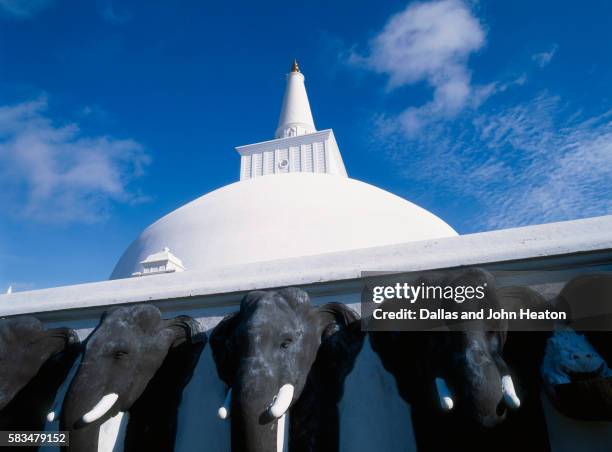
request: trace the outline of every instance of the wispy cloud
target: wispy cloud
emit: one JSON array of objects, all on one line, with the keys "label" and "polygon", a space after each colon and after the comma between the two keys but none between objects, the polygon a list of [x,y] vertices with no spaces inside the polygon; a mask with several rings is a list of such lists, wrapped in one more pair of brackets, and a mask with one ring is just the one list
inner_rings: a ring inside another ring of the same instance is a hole
[{"label": "wispy cloud", "polygon": [[102,5],[100,14],[105,21],[113,25],[123,25],[129,22],[132,17],[130,13],[126,11],[119,11],[113,4],[111,0],[106,0]]},{"label": "wispy cloud", "polygon": [[21,19],[25,19],[31,17],[45,8],[51,3],[51,0],[0,0],[0,11],[8,16]]},{"label": "wispy cloud", "polygon": [[541,68],[547,66],[551,62],[557,51],[559,45],[555,44],[547,51],[543,52],[532,55],[532,60]]},{"label": "wispy cloud", "polygon": [[130,189],[130,183],[143,173],[143,168],[150,161],[141,144],[131,139],[118,139],[108,136],[84,136],[75,122],[59,125],[48,116],[46,97],[12,105],[0,106],[0,199],[7,213],[15,217],[22,217],[44,222],[95,222],[105,217],[113,203],[134,203],[144,199]]},{"label": "wispy cloud", "polygon": [[[490,205],[486,217],[480,218],[485,226],[495,228],[504,226],[557,221],[612,213],[612,110],[595,117],[584,117],[578,113],[572,113],[559,97],[543,94],[530,102],[511,106],[491,115],[483,115],[475,119],[475,131],[479,134],[477,142],[482,143],[488,149],[505,171],[505,179],[488,181],[500,186],[488,201]],[[485,199],[489,193],[476,191],[478,198]]]},{"label": "wispy cloud", "polygon": [[485,46],[486,36],[483,26],[464,2],[459,0],[442,0],[423,3],[411,3],[402,11],[392,16],[380,32],[370,41],[367,52],[363,55],[354,51],[349,55],[349,63],[360,66],[388,76],[389,89],[424,81],[433,88],[433,99],[421,106],[407,108],[398,118],[402,124],[405,134],[412,136],[428,123],[438,118],[453,117],[469,104],[479,104],[495,91],[495,85],[472,86],[471,75],[467,65],[469,56]]},{"label": "wispy cloud", "polygon": [[[408,180],[417,181],[420,189],[437,194],[459,204],[472,206],[476,212],[466,229],[472,230],[493,229],[612,213],[612,111],[593,117],[586,117],[574,111],[557,96],[545,91],[526,101],[484,102],[493,95],[524,84],[528,78],[524,75],[509,81],[496,81],[483,85],[472,84],[469,57],[486,45],[485,28],[467,3],[460,0],[435,0],[408,4],[405,10],[392,16],[370,42],[365,56],[353,51],[348,63],[388,76],[388,89],[424,81],[433,88],[433,99],[420,106],[409,105],[399,114],[379,113],[375,119],[374,140],[386,148],[388,156],[396,161]],[[541,68],[550,63],[557,50],[556,44],[547,51],[533,55],[533,59]]]},{"label": "wispy cloud", "polygon": [[559,97],[546,93],[542,93],[530,101],[506,106],[484,113],[474,113],[450,124],[441,124],[412,140],[406,140],[393,121],[381,119],[382,126],[378,130],[378,139],[386,143],[390,157],[402,162],[406,168],[406,176],[421,181],[427,188],[450,193],[468,203],[475,203],[481,213],[474,218],[470,227],[477,229],[493,229],[600,215],[612,213],[612,110],[595,117],[585,117],[572,111]]}]

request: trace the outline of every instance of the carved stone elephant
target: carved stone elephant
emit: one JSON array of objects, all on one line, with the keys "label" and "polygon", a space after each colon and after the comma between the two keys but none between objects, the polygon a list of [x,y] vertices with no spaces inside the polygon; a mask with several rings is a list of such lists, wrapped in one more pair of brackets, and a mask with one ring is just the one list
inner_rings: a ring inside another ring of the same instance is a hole
[{"label": "carved stone elephant", "polygon": [[[493,446],[498,450],[505,450],[505,444],[499,440],[500,425],[521,406],[521,399],[515,387],[516,376],[504,360],[504,348],[508,335],[508,320],[485,319],[469,320],[469,328],[458,328],[448,323],[447,328],[439,331],[382,331],[370,333],[372,347],[380,356],[383,366],[395,376],[400,395],[411,407],[413,428],[419,451],[458,450],[488,450]],[[478,268],[443,272],[431,272],[412,281],[413,285],[425,284],[429,286],[453,287],[468,286],[485,288],[483,301],[467,303],[440,303],[436,300],[426,301],[432,306],[444,307],[447,311],[462,312],[483,307],[499,310],[503,296],[497,292],[494,277],[489,273]]]},{"label": "carved stone elephant", "polygon": [[274,291],[253,291],[243,298],[239,311],[224,318],[212,332],[210,342],[218,373],[229,389],[225,404],[219,411],[219,417],[231,419],[231,444],[233,452],[268,452],[276,450],[305,451],[338,451],[339,424],[337,405],[342,395],[344,379],[352,368],[363,341],[356,313],[344,305],[333,303],[313,308],[306,292],[294,287]]},{"label": "carved stone elephant", "polygon": [[[116,441],[124,440],[124,450],[173,451],[176,431],[176,416],[183,388],[189,380],[194,367],[205,343],[205,337],[196,321],[190,317],[182,316],[166,320],[162,319],[159,309],[150,305],[113,308],[106,312],[100,323],[87,340],[84,354],[77,372],[68,389],[61,413],[61,429],[71,431],[69,451],[87,452],[112,450]],[[101,426],[105,432],[101,434]]]},{"label": "carved stone elephant", "polygon": [[612,421],[612,415],[612,332],[612,273],[582,275],[574,278],[565,285],[557,298],[557,304],[569,313],[569,322],[549,339],[546,350],[546,356],[542,365],[542,374],[548,396],[559,411],[569,417],[581,420]]},{"label": "carved stone elephant", "polygon": [[53,403],[56,393],[66,376],[79,351],[79,338],[73,330],[66,328],[55,328],[45,330],[43,324],[36,318],[29,316],[0,319],[0,430],[42,430],[46,416]]}]

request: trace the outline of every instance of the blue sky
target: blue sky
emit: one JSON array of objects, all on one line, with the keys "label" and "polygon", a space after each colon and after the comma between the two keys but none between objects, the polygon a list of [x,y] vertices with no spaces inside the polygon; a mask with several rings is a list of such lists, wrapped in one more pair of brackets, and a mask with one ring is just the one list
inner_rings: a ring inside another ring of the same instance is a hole
[{"label": "blue sky", "polygon": [[257,2],[0,0],[0,291],[12,284],[16,291],[106,279],[123,250],[145,226],[188,201],[237,179],[239,162],[233,147],[273,138],[286,74],[292,58],[297,57],[303,70],[317,127],[334,129],[350,176],[382,187],[433,211],[462,233],[595,216],[612,212],[612,5],[605,0],[578,4],[568,1],[441,1]]}]

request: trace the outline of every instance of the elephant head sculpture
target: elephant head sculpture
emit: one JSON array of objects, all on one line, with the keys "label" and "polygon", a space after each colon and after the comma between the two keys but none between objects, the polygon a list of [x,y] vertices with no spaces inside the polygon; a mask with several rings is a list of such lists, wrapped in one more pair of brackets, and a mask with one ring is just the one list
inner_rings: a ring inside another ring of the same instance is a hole
[{"label": "elephant head sculpture", "polygon": [[[43,324],[36,318],[28,316],[0,319],[0,413],[9,408],[16,398],[46,366],[51,368],[55,361],[60,359],[62,354],[67,351],[78,347],[79,341],[78,337],[73,330],[66,328],[55,328],[45,330]],[[55,391],[48,391],[54,393],[46,395],[51,397],[50,404]],[[24,403],[19,403],[21,409]]]},{"label": "elephant head sculpture", "polygon": [[584,334],[588,340],[607,363],[612,365],[612,307],[612,272],[582,275],[574,278],[567,282],[559,294],[557,303],[569,312],[569,326],[573,329]]},{"label": "elephant head sculpture", "polygon": [[[395,376],[400,393],[407,402],[433,412],[454,412],[459,417],[481,427],[492,427],[503,421],[507,408],[515,409],[520,405],[509,370],[501,354],[506,338],[506,331],[502,321],[490,320],[472,320],[468,329],[463,330],[455,329],[450,325],[447,331],[372,332],[370,336],[374,350],[378,353],[384,366]],[[423,285],[446,287],[470,286],[484,288],[484,301],[477,303],[450,303],[438,304],[437,300],[427,300],[429,306],[443,306],[447,310],[469,309],[473,307],[499,307],[494,278],[480,268],[454,271],[429,273],[419,277],[411,283],[415,286]]]},{"label": "elephant head sculpture", "polygon": [[[69,449],[81,452],[98,451],[98,445],[104,438],[99,437],[101,424],[121,413],[130,412],[132,408],[150,388],[154,379],[172,352],[187,343],[203,342],[204,337],[196,320],[186,316],[182,316],[166,320],[162,319],[159,309],[151,305],[139,305],[130,307],[119,307],[106,312],[99,325],[86,341],[86,348],[77,372],[68,389],[61,412],[61,429],[72,431]],[[154,418],[164,418],[163,424],[176,422],[176,405],[171,420],[164,419],[166,393],[176,395],[176,388],[166,387],[164,392],[157,394],[158,404],[150,409],[148,415]],[[147,450],[172,450],[159,444]],[[128,438],[133,420],[130,416],[127,431]],[[157,430],[149,426],[150,435],[155,437]],[[142,422],[137,423],[142,429]]]},{"label": "elephant head sculpture", "polygon": [[[525,445],[525,436],[528,431],[530,444],[537,450],[549,450],[543,414],[539,401],[539,391],[526,391],[517,376],[524,376],[510,366],[506,348],[512,342],[510,357],[513,361],[517,356],[530,366],[529,372],[537,378],[538,361],[533,356],[542,356],[546,332],[539,341],[539,355],[537,343],[529,344],[529,337],[510,331],[526,325],[512,325],[511,319],[487,319],[486,314],[483,319],[471,320],[458,327],[451,321],[446,323],[446,329],[439,331],[371,332],[372,347],[380,356],[384,366],[395,376],[400,394],[412,407],[412,421],[419,450],[516,450]],[[425,274],[413,281],[414,285],[453,287],[484,287],[484,298],[476,303],[444,303],[445,309],[460,313],[483,308],[517,312],[521,307],[539,311],[549,307],[540,295],[528,288],[518,287],[497,288],[492,274],[480,269],[467,269]],[[434,299],[433,306],[439,306]]]},{"label": "elephant head sculpture", "polygon": [[[313,307],[306,292],[295,287],[274,291],[255,291],[248,294],[242,300],[239,311],[224,318],[212,332],[210,341],[219,376],[229,387],[227,400],[218,415],[223,418],[229,416],[231,423],[231,443],[233,452],[267,452],[287,448],[292,451],[332,451],[338,448],[338,421],[337,404],[341,397],[344,379],[353,366],[355,357],[361,348],[363,335],[360,331],[356,313],[341,304],[330,303],[320,307]],[[289,434],[285,424],[289,413]]]},{"label": "elephant head sculpture", "polygon": [[581,420],[606,421],[612,420],[612,340],[612,273],[596,273],[577,276],[566,283],[557,298],[558,305],[569,313],[568,323],[558,328],[548,341],[545,356],[541,368],[545,389],[550,399],[559,411],[569,417]]}]

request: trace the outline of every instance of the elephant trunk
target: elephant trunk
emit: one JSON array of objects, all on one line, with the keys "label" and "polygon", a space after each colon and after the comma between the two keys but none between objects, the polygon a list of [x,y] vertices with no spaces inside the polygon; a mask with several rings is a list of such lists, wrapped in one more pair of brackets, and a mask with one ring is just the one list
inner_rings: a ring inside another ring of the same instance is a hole
[{"label": "elephant trunk", "polygon": [[98,450],[98,443],[100,435],[100,427],[104,422],[113,417],[121,410],[119,396],[116,392],[100,387],[96,387],[95,383],[99,378],[91,365],[87,362],[82,362],[80,367],[72,381],[66,394],[61,411],[61,429],[70,431],[70,440],[69,451],[94,452]]},{"label": "elephant trunk", "polygon": [[91,397],[84,397],[88,401],[81,401],[82,399],[78,397],[78,393],[69,391],[62,412],[62,430],[70,430],[70,444],[68,450],[82,452],[94,452],[99,450],[101,435],[101,428],[109,419],[114,418],[118,411],[117,404],[119,396],[115,393],[109,393],[99,398],[96,403]]},{"label": "elephant trunk", "polygon": [[454,382],[452,389],[456,392],[457,406],[462,412],[462,416],[474,422],[481,427],[491,428],[505,420],[506,408],[517,408],[519,403],[510,377],[506,373],[502,374],[496,362],[502,358],[495,358],[477,344],[468,348],[453,373],[455,378],[450,379]]},{"label": "elephant trunk", "polygon": [[67,429],[78,429],[90,424],[94,424],[98,425],[117,414],[120,410],[119,396],[116,392],[102,388],[95,388],[92,383],[96,381],[86,377],[79,372],[75,377],[68,390],[63,404],[62,413],[62,421],[65,425]]},{"label": "elephant trunk", "polygon": [[290,384],[278,384],[275,379],[257,369],[251,368],[241,370],[231,391],[230,399],[231,439],[233,452],[281,452],[287,448],[287,436],[289,424],[287,417],[289,407],[293,399],[294,387]]}]

